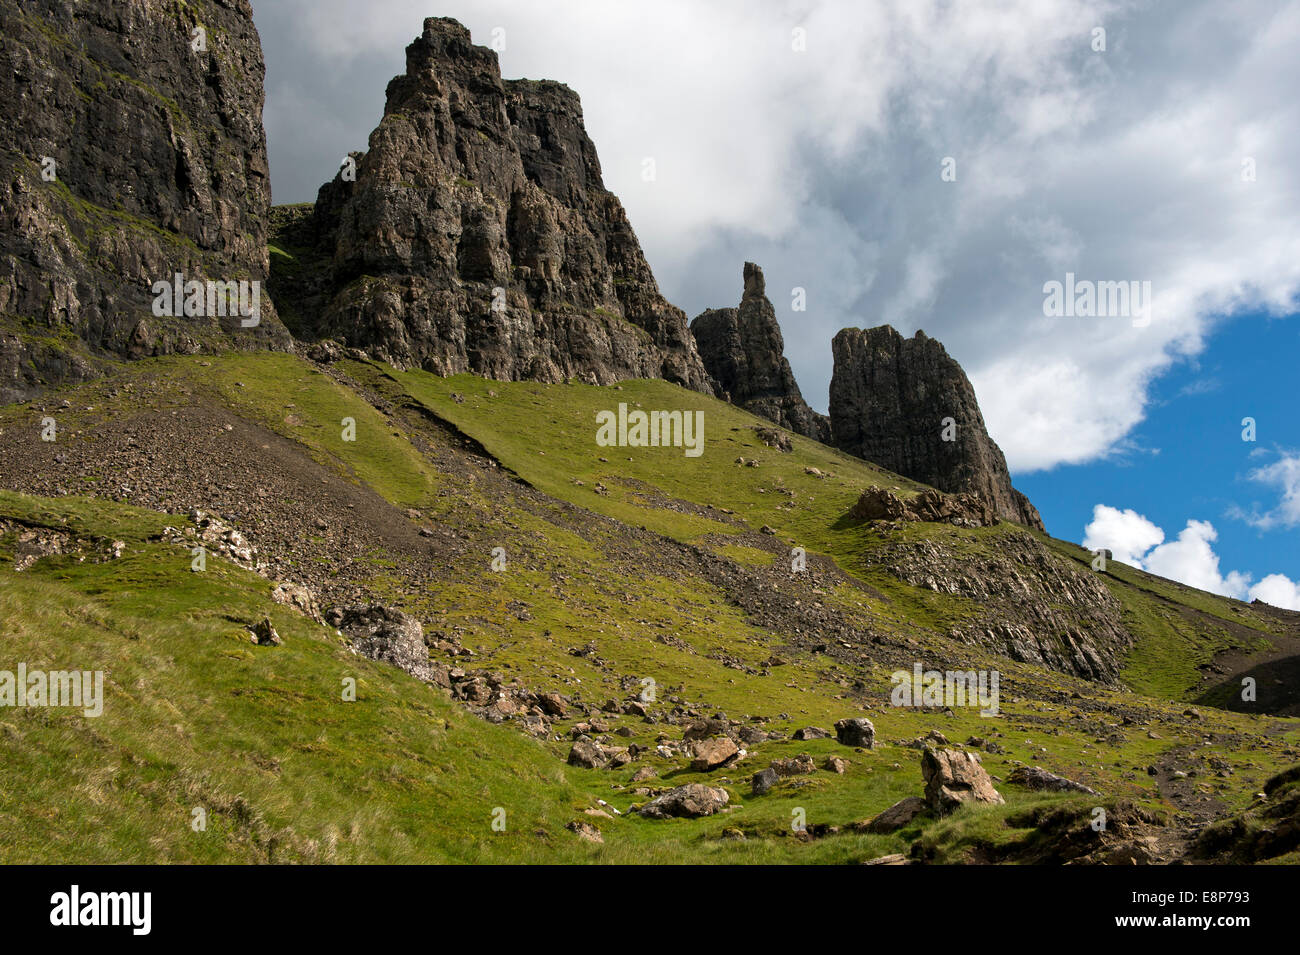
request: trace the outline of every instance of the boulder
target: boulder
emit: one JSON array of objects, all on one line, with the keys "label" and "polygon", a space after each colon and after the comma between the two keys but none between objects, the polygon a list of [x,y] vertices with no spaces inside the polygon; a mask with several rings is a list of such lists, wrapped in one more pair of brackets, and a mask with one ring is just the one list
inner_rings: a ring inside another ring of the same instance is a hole
[{"label": "boulder", "polygon": [[265,617],[250,629],[252,643],[264,646],[281,646],[283,641],[269,619]]},{"label": "boulder", "polygon": [[1007,782],[1037,791],[1064,792],[1075,792],[1098,796],[1096,791],[1087,786],[1037,767],[1017,767],[1007,776]]},{"label": "boulder", "polygon": [[710,815],[726,806],[729,801],[729,796],[725,789],[711,787],[700,784],[687,784],[670,790],[658,796],[638,811],[645,817],[660,819],[674,817],[696,818]]},{"label": "boulder", "polygon": [[695,721],[688,726],[683,733],[683,740],[688,742],[702,740],[721,735],[731,736],[731,726],[727,720],[712,717]]},{"label": "boulder", "polygon": [[[425,682],[435,682],[435,673],[431,666],[422,626],[419,621],[399,610],[377,603],[332,609],[326,617],[346,635],[357,652],[370,659],[390,664]],[[471,700],[482,705],[490,702],[492,695],[491,688],[480,684],[477,695]]]},{"label": "boulder", "polygon": [[922,752],[922,771],[925,782],[926,803],[938,814],[944,814],[967,802],[1002,804],[1004,799],[996,790],[990,777],[981,764],[977,755],[959,750],[936,750],[928,748]]},{"label": "boulder", "polygon": [[731,761],[738,755],[739,750],[734,741],[726,737],[718,737],[697,742],[694,747],[694,757],[691,764],[691,770],[698,772],[710,771]]},{"label": "boulder", "polygon": [[580,820],[574,820],[566,825],[566,829],[575,833],[581,840],[597,844],[603,844],[604,840],[600,830],[594,824]]},{"label": "boulder", "polygon": [[810,774],[816,772],[816,765],[811,755],[801,754],[795,757],[774,759],[770,768],[776,772],[778,776],[784,777]]},{"label": "boulder", "polygon": [[869,749],[874,747],[875,729],[871,721],[863,717],[840,719],[835,724],[837,741],[844,745]]},{"label": "boulder", "polygon": [[550,691],[536,694],[536,704],[547,715],[563,719],[567,712],[566,702],[558,692]]},{"label": "boulder", "polygon": [[584,768],[602,768],[609,764],[610,757],[602,746],[589,738],[579,738],[572,746],[567,759],[568,765]]},{"label": "boulder", "polygon": [[926,800],[916,796],[909,796],[892,805],[878,814],[862,826],[863,830],[870,833],[883,834],[893,832],[907,825],[926,808]]},{"label": "boulder", "polygon": [[774,768],[766,768],[754,774],[751,781],[752,791],[753,795],[758,796],[765,794],[779,781],[780,777]]},{"label": "boulder", "polygon": [[793,739],[800,741],[806,741],[827,738],[831,736],[830,732],[822,728],[814,726],[800,728],[793,733]]},{"label": "boulder", "polygon": [[315,596],[311,590],[305,586],[288,582],[279,582],[272,592],[271,597],[277,603],[291,607],[318,623],[324,622]]}]

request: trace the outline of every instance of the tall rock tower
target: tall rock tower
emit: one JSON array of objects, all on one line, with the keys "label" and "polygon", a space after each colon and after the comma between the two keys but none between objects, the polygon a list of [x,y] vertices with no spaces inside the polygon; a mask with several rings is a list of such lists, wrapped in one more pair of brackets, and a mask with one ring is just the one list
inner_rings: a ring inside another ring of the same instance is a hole
[{"label": "tall rock tower", "polygon": [[1022,493],[1013,488],[1004,456],[988,434],[973,389],[960,365],[947,354],[942,344],[919,331],[909,340],[887,325],[869,329],[843,329],[832,339],[834,364],[829,407],[835,447],[946,492],[976,492],[990,502],[1000,517],[1043,530],[1040,514]]},{"label": "tall rock tower", "polygon": [[442,375],[470,371],[498,379],[562,380],[570,376],[601,385],[628,378],[661,378],[700,391],[713,392],[682,311],[663,299],[619,200],[604,187],[595,147],[585,132],[578,94],[552,81],[502,80],[495,51],[472,44],[468,30],[452,19],[429,18],[420,37],[408,46],[406,72],[389,83],[384,117],[369,138],[369,149],[321,190],[314,213],[288,232],[288,241],[308,242],[327,274],[291,276],[281,286],[292,299],[304,291],[315,293],[322,307],[294,330],[309,336],[332,337],[400,366],[418,366]]},{"label": "tall rock tower", "polygon": [[743,271],[744,289],[739,308],[708,309],[692,322],[691,327],[705,368],[718,384],[723,397],[740,407],[795,432],[825,443],[830,443],[830,420],[814,411],[805,403],[784,353],[784,343],[774,308],[766,296],[764,275],[757,265],[746,262]]}]

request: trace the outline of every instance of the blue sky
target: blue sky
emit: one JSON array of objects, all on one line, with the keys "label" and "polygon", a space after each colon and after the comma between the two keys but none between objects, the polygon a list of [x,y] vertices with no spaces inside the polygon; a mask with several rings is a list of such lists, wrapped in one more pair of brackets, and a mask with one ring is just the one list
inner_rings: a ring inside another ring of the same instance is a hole
[{"label": "blue sky", "polygon": [[[1300,529],[1283,525],[1264,529],[1253,526],[1241,515],[1261,515],[1277,509],[1282,488],[1250,479],[1251,473],[1300,450],[1300,400],[1300,315],[1279,319],[1255,312],[1220,323],[1206,340],[1200,356],[1178,363],[1150,384],[1147,416],[1112,455],[1083,465],[1066,465],[1016,477],[1015,482],[1039,508],[1052,535],[1081,543],[1097,503],[1136,512],[1164,530],[1167,539],[1177,536],[1189,520],[1209,521],[1218,533],[1213,545],[1223,575],[1236,571],[1251,574],[1254,582],[1273,572],[1300,581]],[[1250,416],[1257,421],[1256,443],[1242,441],[1242,420]]]}]

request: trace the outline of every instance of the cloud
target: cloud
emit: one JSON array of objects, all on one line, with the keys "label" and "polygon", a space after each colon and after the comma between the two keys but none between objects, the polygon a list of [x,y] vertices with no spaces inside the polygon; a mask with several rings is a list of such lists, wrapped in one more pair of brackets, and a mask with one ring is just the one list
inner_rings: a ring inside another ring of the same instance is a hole
[{"label": "cloud", "polygon": [[1280,502],[1276,508],[1263,513],[1247,513],[1238,508],[1230,512],[1235,516],[1242,518],[1255,527],[1266,530],[1282,527],[1290,528],[1300,525],[1300,454],[1283,453],[1276,462],[1251,471],[1248,476],[1251,480],[1278,488],[1281,492]]},{"label": "cloud", "polygon": [[1092,522],[1085,527],[1084,547],[1090,550],[1110,549],[1114,560],[1140,567],[1142,556],[1165,540],[1163,530],[1131,509],[1122,510],[1099,504],[1094,507]]},{"label": "cloud", "polygon": [[[737,302],[741,263],[763,264],[794,369],[808,402],[824,411],[831,372],[830,338],[842,327],[896,323],[906,335],[922,327],[964,365],[976,388],[987,425],[1018,473],[1098,459],[1121,445],[1146,414],[1149,384],[1174,364],[1194,358],[1219,317],[1249,309],[1289,315],[1300,291],[1300,181],[1290,172],[1300,148],[1300,3],[1248,0],[1229,6],[1209,0],[973,0],[958,5],[940,0],[755,0],[744,5],[663,0],[650,6],[579,0],[542,4],[517,0],[447,0],[438,11],[466,22],[480,44],[505,29],[504,74],[561,79],[579,92],[608,186],[622,198],[665,295],[690,313]],[[256,8],[268,63],[267,125],[276,202],[311,200],[348,149],[361,147],[382,113],[383,91],[429,8],[424,0],[370,0],[365,18],[354,17],[354,0],[279,0]],[[1044,317],[1042,285],[1071,271],[1082,279],[1152,282],[1152,322]],[[792,312],[788,295],[793,286],[807,289],[808,312]],[[943,157],[956,159],[957,181],[940,180]],[[657,181],[641,181],[641,161],[656,158]],[[1092,50],[1093,28],[1106,28],[1106,51]],[[806,30],[807,52],[792,50],[793,29]],[[1256,179],[1242,181],[1244,159],[1254,159]]]},{"label": "cloud", "polygon": [[1300,582],[1294,582],[1282,574],[1270,574],[1250,588],[1249,595],[1252,599],[1257,599],[1277,607],[1292,610],[1300,610]]},{"label": "cloud", "polygon": [[1246,594],[1250,575],[1233,571],[1224,576],[1219,570],[1219,558],[1211,546],[1217,538],[1217,533],[1212,525],[1207,521],[1189,520],[1177,539],[1157,546],[1147,554],[1142,567],[1149,572],[1211,593],[1240,598]]},{"label": "cloud", "polygon": [[1089,550],[1110,549],[1114,559],[1162,577],[1213,593],[1238,599],[1258,599],[1270,604],[1288,609],[1300,609],[1300,585],[1281,574],[1270,574],[1252,586],[1250,574],[1235,571],[1221,572],[1219,558],[1212,546],[1217,537],[1215,529],[1209,521],[1189,520],[1176,539],[1166,542],[1164,530],[1132,509],[1121,510],[1102,504],[1094,506],[1093,519],[1085,528],[1083,546]]}]

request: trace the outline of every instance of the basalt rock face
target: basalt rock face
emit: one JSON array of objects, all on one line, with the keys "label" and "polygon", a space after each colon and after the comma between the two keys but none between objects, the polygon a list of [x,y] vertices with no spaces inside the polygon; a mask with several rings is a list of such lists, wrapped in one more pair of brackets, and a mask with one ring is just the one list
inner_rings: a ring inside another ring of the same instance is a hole
[{"label": "basalt rock face", "polygon": [[402,367],[418,366],[439,374],[472,372],[499,379],[561,380],[571,377],[605,385],[626,378],[662,378],[700,391],[713,392],[682,311],[664,301],[619,200],[604,187],[596,151],[585,131],[578,95],[551,81],[502,80],[495,51],[472,45],[468,31],[454,20],[430,18],[407,52],[407,72],[389,82],[384,119],[370,136],[368,151],[321,189],[311,220],[297,222],[288,242],[326,266],[326,277],[288,276],[276,286],[291,295],[304,285],[324,303],[321,313],[307,318],[303,334],[333,338]]},{"label": "basalt rock face", "polygon": [[971,384],[958,363],[948,355],[942,345],[919,331],[909,340],[887,325],[869,329],[842,329],[832,341],[834,363],[829,408],[835,444],[839,449],[946,492],[977,494],[989,502],[1000,517],[1042,530],[1041,516],[1025,496],[1013,488],[1003,454],[987,433]]},{"label": "basalt rock face", "polygon": [[154,0],[104,0],[91,4],[57,0],[0,3],[0,97],[8,112],[0,131],[0,402],[20,400],[50,386],[91,377],[103,360],[243,345],[263,347],[287,344],[287,335],[264,296],[258,326],[243,328],[237,316],[154,317],[152,283],[165,280],[262,281],[267,272],[266,225],[270,195],[264,131],[261,125],[263,59],[248,0],[191,0],[187,5]]},{"label": "basalt rock face", "polygon": [[1021,662],[1067,673],[1095,682],[1120,683],[1123,661],[1134,640],[1124,623],[1122,606],[1096,574],[1071,563],[1031,535],[1020,533],[1001,538],[997,548],[974,562],[959,540],[945,535],[927,539],[897,533],[901,523],[876,525],[884,536],[864,560],[911,586],[956,599],[970,613],[947,634],[954,641],[983,648]]},{"label": "basalt rock face", "polygon": [[765,293],[765,281],[761,269],[753,263],[744,263],[744,294],[739,307],[706,310],[690,324],[705,367],[720,388],[720,395],[739,407],[772,421],[792,431],[825,443],[830,443],[830,420],[814,411],[805,403],[784,353],[784,343],[774,308]]}]

